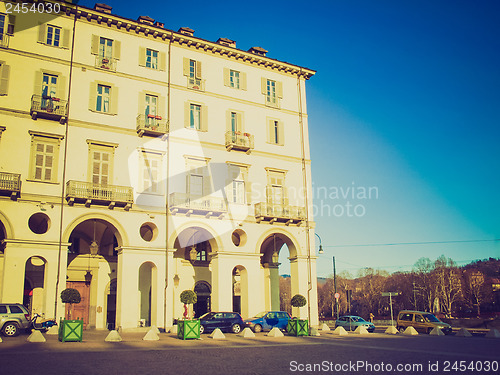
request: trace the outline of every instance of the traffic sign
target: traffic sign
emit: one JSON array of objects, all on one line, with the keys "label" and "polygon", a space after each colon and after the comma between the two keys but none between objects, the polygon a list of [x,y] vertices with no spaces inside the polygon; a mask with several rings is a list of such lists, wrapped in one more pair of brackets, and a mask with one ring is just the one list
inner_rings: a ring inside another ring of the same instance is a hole
[{"label": "traffic sign", "polygon": [[399,292],[382,292],[381,295],[384,296],[395,296],[399,295]]},{"label": "traffic sign", "polygon": [[340,295],[339,293],[335,293],[334,296],[336,299],[339,299]]}]

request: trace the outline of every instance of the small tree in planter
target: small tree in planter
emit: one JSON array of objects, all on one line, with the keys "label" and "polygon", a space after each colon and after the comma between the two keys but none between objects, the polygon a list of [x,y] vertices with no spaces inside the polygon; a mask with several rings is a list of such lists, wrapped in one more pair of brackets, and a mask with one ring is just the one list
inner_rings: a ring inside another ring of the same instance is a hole
[{"label": "small tree in planter", "polygon": [[59,329],[59,340],[63,342],[68,341],[82,341],[83,329],[83,320],[71,320],[73,308],[73,304],[77,304],[81,302],[81,296],[78,290],[71,288],[66,288],[61,293],[61,299],[64,304],[70,303],[69,314],[69,320],[65,320],[61,319]]},{"label": "small tree in planter", "polygon": [[183,319],[177,321],[178,329],[178,337],[182,339],[189,339],[200,338],[200,323],[199,319],[188,320],[188,305],[193,304],[197,302],[197,296],[195,292],[191,290],[184,290],[180,295],[180,301],[184,304],[184,308]]},{"label": "small tree in planter", "polygon": [[68,318],[70,319],[72,318],[73,304],[77,304],[81,302],[81,296],[78,290],[76,289],[70,288],[66,288],[68,289],[64,289],[61,293],[61,298],[62,302],[66,304],[68,303],[70,304]]},{"label": "small tree in planter", "polygon": [[[308,320],[301,320],[297,318],[294,318],[288,321],[287,330],[290,335],[299,336],[308,336]],[[306,299],[302,294],[297,294],[292,297],[291,302],[291,306],[299,308],[304,306],[308,303]]]}]

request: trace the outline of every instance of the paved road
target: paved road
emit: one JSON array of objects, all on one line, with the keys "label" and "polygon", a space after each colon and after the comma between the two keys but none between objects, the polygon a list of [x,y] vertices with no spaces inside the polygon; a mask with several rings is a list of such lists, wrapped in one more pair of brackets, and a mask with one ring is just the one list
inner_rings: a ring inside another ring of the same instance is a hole
[{"label": "paved road", "polygon": [[[142,341],[143,333],[124,333],[122,343],[104,343],[105,332],[86,332],[82,343],[60,343],[55,336],[46,336],[47,343],[26,343],[26,335],[15,338],[4,338],[0,346],[0,374],[204,374],[291,374],[295,373],[346,374],[498,374],[500,369],[485,371],[485,367],[500,365],[500,339],[477,337],[466,338],[449,336],[441,337],[422,335],[413,337],[376,334],[341,337],[325,334],[319,337],[293,337],[271,338],[259,333],[256,338],[245,339],[226,333],[227,340],[214,340],[205,335],[202,340],[181,341],[168,334],[160,334],[160,340],[151,342]],[[482,365],[484,371],[475,371]],[[460,372],[460,364],[464,370]]]}]

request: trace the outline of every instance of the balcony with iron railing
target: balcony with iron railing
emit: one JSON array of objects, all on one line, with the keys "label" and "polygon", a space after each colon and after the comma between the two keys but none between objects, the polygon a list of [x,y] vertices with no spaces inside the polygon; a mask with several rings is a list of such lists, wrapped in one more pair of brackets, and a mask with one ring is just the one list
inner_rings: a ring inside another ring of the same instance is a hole
[{"label": "balcony with iron railing", "polygon": [[16,200],[20,196],[21,188],[21,176],[20,174],[4,172],[0,172],[0,194],[6,196],[10,196],[11,199]]},{"label": "balcony with iron railing", "polygon": [[106,205],[111,209],[115,207],[122,207],[126,210],[128,210],[132,207],[133,201],[133,188],[131,187],[114,185],[98,184],[89,182],[69,180],[66,185],[66,199],[69,205],[73,205],[75,203],[82,203],[89,207],[93,204],[96,205]]},{"label": "balcony with iron railing", "polygon": [[96,56],[95,65],[98,68],[106,70],[115,72],[116,70],[116,64],[117,60],[115,58],[109,57]]},{"label": "balcony with iron railing", "polygon": [[30,114],[33,119],[42,118],[58,121],[62,124],[64,124],[66,120],[67,105],[67,101],[59,98],[41,95],[32,95],[31,101],[31,105]]},{"label": "balcony with iron railing", "polygon": [[137,131],[138,135],[142,137],[143,135],[159,137],[157,136],[165,136],[168,132],[168,121],[159,116],[140,114],[137,118]]},{"label": "balcony with iron railing", "polygon": [[7,48],[8,48],[9,44],[9,42],[10,36],[7,34],[0,34],[0,47]]},{"label": "balcony with iron railing", "polygon": [[254,150],[254,138],[252,134],[246,133],[230,131],[227,131],[225,135],[225,143],[227,151],[234,150],[238,150],[243,151],[249,154],[253,148]]},{"label": "balcony with iron railing", "polygon": [[304,207],[295,206],[291,206],[286,204],[279,204],[263,202],[255,203],[255,215],[257,222],[266,221],[272,223],[276,221],[283,222],[288,225],[291,224],[300,224],[306,220],[305,209]]},{"label": "balcony with iron railing", "polygon": [[182,193],[174,192],[169,195],[169,207],[172,214],[182,213],[188,216],[192,214],[203,215],[207,217],[213,216],[217,216],[221,219],[227,211],[227,204],[223,198],[208,196],[192,196],[186,193]]}]

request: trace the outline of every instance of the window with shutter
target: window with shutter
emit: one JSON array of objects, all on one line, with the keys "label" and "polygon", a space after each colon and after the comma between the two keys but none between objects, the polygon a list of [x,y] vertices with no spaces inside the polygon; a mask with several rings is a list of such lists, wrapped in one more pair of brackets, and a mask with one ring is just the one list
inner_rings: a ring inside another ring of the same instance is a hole
[{"label": "window with shutter", "polygon": [[240,87],[240,71],[230,70],[229,75],[229,86],[233,88],[239,89]]},{"label": "window with shutter", "polygon": [[57,47],[59,47],[61,43],[61,28],[56,26],[51,25],[47,25],[46,30],[46,37],[45,41],[47,45],[51,45]]},{"label": "window with shutter", "polygon": [[154,69],[158,69],[158,51],[157,51],[150,49],[146,49],[146,67],[148,67]]},{"label": "window with shutter", "polygon": [[31,161],[30,178],[37,181],[50,182],[55,182],[57,178],[57,164],[60,140],[64,137],[55,134],[54,137],[38,135],[30,132],[32,136]]},{"label": "window with shutter", "polygon": [[94,184],[99,184],[106,185],[111,182],[111,169],[113,154],[113,150],[98,149],[94,148],[91,152],[92,161],[91,178],[91,182]]},{"label": "window with shutter", "polygon": [[5,35],[6,27],[6,16],[4,14],[0,14],[0,37],[3,37],[4,33]]},{"label": "window with shutter", "polygon": [[8,93],[9,80],[10,72],[10,66],[9,66],[4,63],[0,63],[0,95],[7,95]]},{"label": "window with shutter", "polygon": [[160,155],[148,152],[142,152],[142,159],[143,171],[142,175],[143,183],[143,192],[148,193],[160,193],[161,169],[161,157]]},{"label": "window with shutter", "polygon": [[109,113],[110,111],[110,96],[111,88],[112,87],[99,84],[97,86],[96,107],[96,111],[100,112]]},{"label": "window with shutter", "polygon": [[190,104],[190,128],[192,129],[201,130],[201,106],[196,104]]}]

